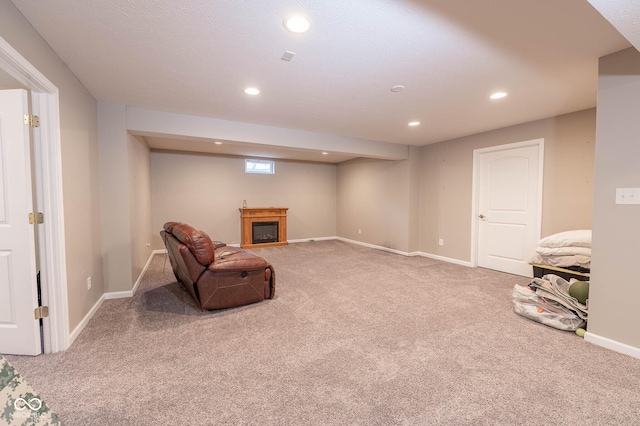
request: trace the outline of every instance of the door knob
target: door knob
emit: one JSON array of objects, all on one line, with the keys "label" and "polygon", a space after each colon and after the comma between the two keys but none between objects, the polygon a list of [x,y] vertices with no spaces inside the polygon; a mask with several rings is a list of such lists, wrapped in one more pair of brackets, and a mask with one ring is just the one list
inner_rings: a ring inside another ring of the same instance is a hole
[{"label": "door knob", "polygon": [[479,217],[481,219],[485,219],[485,216],[482,214],[480,214]]}]

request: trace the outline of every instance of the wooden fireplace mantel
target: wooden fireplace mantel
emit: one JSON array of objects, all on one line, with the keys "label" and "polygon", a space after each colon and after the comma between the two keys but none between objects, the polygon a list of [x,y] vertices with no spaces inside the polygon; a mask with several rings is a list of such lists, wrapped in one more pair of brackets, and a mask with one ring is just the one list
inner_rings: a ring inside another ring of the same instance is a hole
[{"label": "wooden fireplace mantel", "polygon": [[[240,208],[241,218],[241,248],[248,248],[267,247],[288,245],[287,238],[286,217],[288,208],[276,207],[270,207],[268,208]],[[255,244],[252,243],[252,224],[255,222],[278,222],[278,242],[274,242]]]}]

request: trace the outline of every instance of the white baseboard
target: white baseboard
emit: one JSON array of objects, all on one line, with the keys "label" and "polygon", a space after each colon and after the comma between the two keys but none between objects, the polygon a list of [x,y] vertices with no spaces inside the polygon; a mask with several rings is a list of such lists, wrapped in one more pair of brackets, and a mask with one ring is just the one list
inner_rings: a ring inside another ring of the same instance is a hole
[{"label": "white baseboard", "polygon": [[103,295],[105,300],[115,299],[131,297],[133,296],[133,290],[129,290],[127,291],[108,292]]},{"label": "white baseboard", "polygon": [[344,238],[340,237],[331,237],[348,243],[364,246],[370,248],[381,250],[409,257],[418,256],[424,257],[468,267],[473,267],[472,263],[470,262],[427,253],[418,251],[414,252],[406,252],[382,246],[375,245],[354,240]]},{"label": "white baseboard", "polygon": [[[158,250],[153,250],[146,263],[138,277],[132,289],[129,293],[132,293],[128,296],[122,296],[106,297],[109,299],[124,297],[132,297],[135,293],[145,273],[150,265],[154,255],[159,254],[166,254],[168,250],[164,249]],[[119,293],[127,293],[125,292],[116,292]]]},{"label": "white baseboard", "polygon": [[442,261],[459,265],[469,267],[474,267],[472,263],[468,261],[464,261],[457,259],[441,256],[423,252],[413,252],[408,255],[413,256],[420,256],[429,258]]},{"label": "white baseboard", "polygon": [[83,330],[94,315],[100,307],[105,299],[105,294],[103,294],[84,317],[80,322],[69,335],[69,348],[75,340]]},{"label": "white baseboard", "polygon": [[331,236],[329,237],[321,237],[313,238],[293,239],[287,240],[289,244],[290,243],[302,243],[318,241],[321,241],[334,240],[339,238],[335,236]]},{"label": "white baseboard", "polygon": [[393,253],[405,256],[410,256],[409,252],[406,252],[382,246],[366,243],[341,237],[336,237],[336,239],[345,242],[370,248],[376,249]]},{"label": "white baseboard", "polygon": [[605,348],[620,353],[639,359],[640,359],[640,348],[635,347],[604,337],[589,332],[585,332],[584,340],[588,342]]}]

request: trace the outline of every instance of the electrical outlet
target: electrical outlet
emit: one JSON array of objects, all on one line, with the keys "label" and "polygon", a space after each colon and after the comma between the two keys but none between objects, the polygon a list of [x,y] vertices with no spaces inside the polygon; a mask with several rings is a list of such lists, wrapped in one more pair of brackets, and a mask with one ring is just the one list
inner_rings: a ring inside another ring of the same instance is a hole
[{"label": "electrical outlet", "polygon": [[616,188],[616,193],[615,204],[640,204],[640,188]]},{"label": "electrical outlet", "polygon": [[92,279],[90,275],[87,279],[87,288],[88,290],[91,289],[92,283]]},{"label": "electrical outlet", "polygon": [[444,241],[441,237],[438,241],[438,245],[441,246],[445,245],[444,244]]},{"label": "electrical outlet", "polygon": [[358,229],[358,234],[362,234],[362,230],[360,229]]}]

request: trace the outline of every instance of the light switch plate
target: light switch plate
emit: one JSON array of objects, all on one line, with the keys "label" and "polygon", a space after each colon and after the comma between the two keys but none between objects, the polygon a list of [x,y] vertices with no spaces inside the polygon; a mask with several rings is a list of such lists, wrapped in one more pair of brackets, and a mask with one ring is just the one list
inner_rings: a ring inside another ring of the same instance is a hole
[{"label": "light switch plate", "polygon": [[616,188],[616,193],[615,204],[640,204],[640,188]]}]

